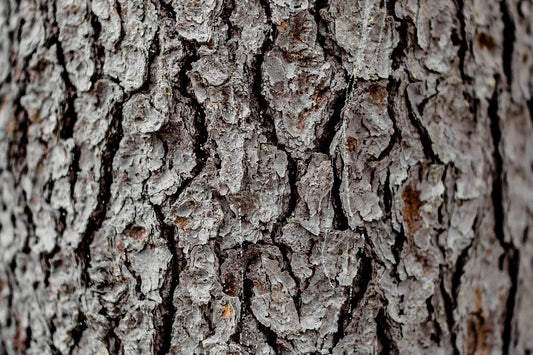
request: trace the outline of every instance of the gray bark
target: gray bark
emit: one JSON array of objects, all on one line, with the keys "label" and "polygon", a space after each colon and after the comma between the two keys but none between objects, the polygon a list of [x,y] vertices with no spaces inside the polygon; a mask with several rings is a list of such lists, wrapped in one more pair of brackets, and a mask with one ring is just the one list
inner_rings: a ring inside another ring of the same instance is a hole
[{"label": "gray bark", "polygon": [[0,0],[0,354],[363,354],[527,354],[533,351],[533,80],[533,2],[525,0],[482,1],[478,0],[379,1],[375,0]]}]

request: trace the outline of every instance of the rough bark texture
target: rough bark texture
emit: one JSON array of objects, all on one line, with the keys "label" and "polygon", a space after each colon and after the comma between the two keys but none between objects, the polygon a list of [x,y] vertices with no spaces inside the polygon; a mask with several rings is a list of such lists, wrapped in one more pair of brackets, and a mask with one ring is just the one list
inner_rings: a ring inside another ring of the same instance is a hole
[{"label": "rough bark texture", "polygon": [[533,2],[525,0],[410,0],[402,1],[354,0],[0,0],[0,349],[2,354],[364,354],[529,354],[533,349],[533,148],[532,140]]}]

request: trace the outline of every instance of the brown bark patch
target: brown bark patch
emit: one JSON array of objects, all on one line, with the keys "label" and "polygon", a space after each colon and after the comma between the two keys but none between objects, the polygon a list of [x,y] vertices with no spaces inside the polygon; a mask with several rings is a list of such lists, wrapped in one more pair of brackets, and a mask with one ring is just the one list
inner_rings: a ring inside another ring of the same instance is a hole
[{"label": "brown bark patch", "polygon": [[225,275],[225,281],[223,285],[223,291],[229,296],[233,297],[237,296],[239,291],[239,287],[236,276],[231,273],[229,273]]},{"label": "brown bark patch", "polygon": [[387,98],[388,94],[386,88],[376,83],[372,83],[367,89],[374,102],[380,105],[385,105],[387,102]]},{"label": "brown bark patch", "polygon": [[482,32],[477,35],[477,40],[478,44],[481,49],[486,49],[490,51],[496,48],[496,44],[493,37],[492,36]]},{"label": "brown bark patch", "polygon": [[476,295],[476,312],[469,315],[467,319],[467,325],[465,342],[466,352],[468,354],[484,355],[492,353],[492,345],[490,341],[492,334],[492,330],[488,325],[485,317],[483,313],[481,293],[478,287],[475,291]]},{"label": "brown bark patch", "polygon": [[313,95],[313,99],[316,104],[319,105],[328,98],[328,86],[323,82],[321,82],[315,89]]},{"label": "brown bark patch", "polygon": [[286,62],[287,62],[291,63],[294,59],[294,58],[292,54],[287,52],[283,52],[282,55]]},{"label": "brown bark patch", "polygon": [[125,249],[125,245],[121,240],[117,240],[115,244],[116,248],[120,251],[123,252]]},{"label": "brown bark patch", "polygon": [[15,319],[16,317],[16,331],[14,336],[13,343],[15,350],[17,354],[21,354],[25,353],[28,347],[28,338],[26,332],[22,327],[20,314],[17,313]]},{"label": "brown bark patch", "polygon": [[289,30],[294,40],[298,42],[304,42],[305,35],[310,31],[312,27],[310,23],[305,16],[303,11],[295,17],[290,29]]},{"label": "brown bark patch", "polygon": [[147,232],[145,228],[141,226],[132,226],[126,230],[125,234],[129,237],[133,239],[138,242],[144,242],[146,237]]},{"label": "brown bark patch", "polygon": [[272,87],[271,91],[274,97],[281,99],[282,99],[287,95],[287,91],[284,82],[276,82]]},{"label": "brown bark patch", "polygon": [[299,113],[297,121],[296,126],[296,127],[300,132],[304,130],[306,125],[307,119],[307,118],[309,115],[307,111],[308,110],[305,110]]},{"label": "brown bark patch", "polygon": [[404,202],[403,215],[404,220],[407,226],[408,234],[412,235],[418,231],[422,226],[422,221],[420,217],[420,209],[423,204],[420,198],[420,191],[415,190],[410,184],[403,190],[402,197]]},{"label": "brown bark patch", "polygon": [[186,231],[189,230],[189,218],[183,217],[178,217],[180,216],[176,217],[174,221],[177,226]]},{"label": "brown bark patch", "polygon": [[357,142],[355,138],[351,137],[347,137],[346,148],[349,153],[354,153],[357,147]]}]

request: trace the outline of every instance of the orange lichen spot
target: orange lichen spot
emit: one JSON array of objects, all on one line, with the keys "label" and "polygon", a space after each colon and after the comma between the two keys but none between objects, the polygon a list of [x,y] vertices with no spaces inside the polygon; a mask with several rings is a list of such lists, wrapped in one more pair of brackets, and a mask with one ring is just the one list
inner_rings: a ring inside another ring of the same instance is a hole
[{"label": "orange lichen spot", "polygon": [[189,224],[189,218],[185,217],[181,217],[177,216],[174,220],[177,226],[186,231],[190,229]]},{"label": "orange lichen spot", "polygon": [[386,88],[377,83],[373,83],[367,89],[374,102],[380,105],[385,105],[387,102],[387,98],[388,94]]},{"label": "orange lichen spot", "polygon": [[493,332],[491,328],[488,324],[482,308],[482,300],[480,288],[476,288],[475,292],[476,294],[476,312],[469,315],[467,319],[466,335],[465,340],[465,346],[466,354],[492,354],[493,345],[491,341]]},{"label": "orange lichen spot", "polygon": [[225,319],[230,319],[233,317],[234,313],[233,307],[229,304],[231,303],[226,303],[224,307],[224,310],[220,318]]},{"label": "orange lichen spot", "polygon": [[280,16],[278,19],[281,23],[281,25],[277,27],[281,30],[285,30],[288,26],[286,22],[284,21],[283,20]]},{"label": "orange lichen spot", "polygon": [[422,227],[422,221],[420,217],[420,209],[423,204],[420,198],[420,191],[415,190],[410,184],[404,190],[402,194],[402,198],[404,202],[404,207],[402,211],[403,218],[407,226],[408,234],[412,236],[415,233]]},{"label": "orange lichen spot", "polygon": [[346,148],[346,150],[350,153],[356,152],[355,151],[357,147],[357,142],[355,138],[353,137],[347,137]]},{"label": "orange lichen spot", "polygon": [[132,226],[126,230],[125,234],[129,237],[133,239],[138,242],[143,242],[145,241],[147,232],[145,228],[141,226]]},{"label": "orange lichen spot", "polygon": [[478,44],[481,49],[486,49],[490,51],[496,48],[496,44],[493,37],[492,36],[482,32],[477,35],[477,40]]}]

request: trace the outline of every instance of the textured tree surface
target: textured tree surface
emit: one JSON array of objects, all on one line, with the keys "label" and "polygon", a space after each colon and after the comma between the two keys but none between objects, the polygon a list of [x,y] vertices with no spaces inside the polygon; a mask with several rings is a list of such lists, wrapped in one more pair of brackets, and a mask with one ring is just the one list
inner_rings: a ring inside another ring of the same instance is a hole
[{"label": "textured tree surface", "polygon": [[533,351],[533,32],[533,2],[526,0],[400,0],[0,0],[0,354],[61,354],[527,354]]}]

